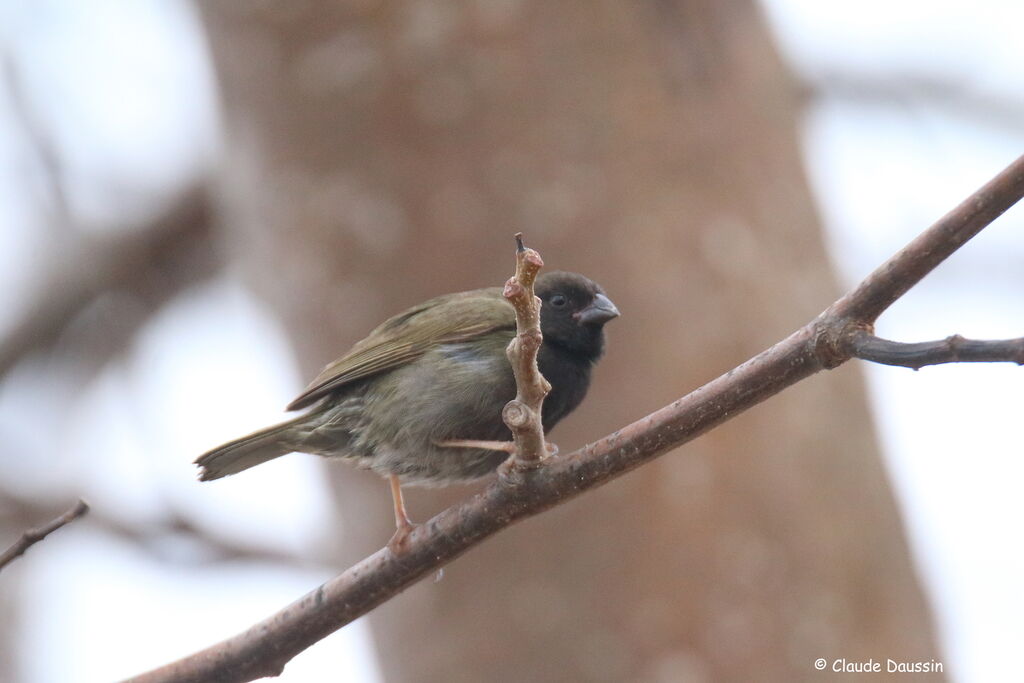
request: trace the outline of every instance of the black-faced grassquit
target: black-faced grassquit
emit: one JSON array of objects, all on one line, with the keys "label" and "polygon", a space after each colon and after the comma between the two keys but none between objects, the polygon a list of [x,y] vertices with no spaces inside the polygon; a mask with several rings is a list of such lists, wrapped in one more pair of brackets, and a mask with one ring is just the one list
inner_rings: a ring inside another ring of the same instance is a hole
[{"label": "black-faced grassquit", "polygon": [[[390,479],[400,533],[411,526],[403,507],[399,484],[442,485],[481,478],[494,470],[509,454],[497,450],[449,445],[462,440],[507,441],[512,437],[501,416],[503,406],[517,394],[512,371],[505,352],[517,329],[514,310],[497,287],[439,296],[388,319],[329,366],[288,406],[289,410],[312,408],[301,416],[219,446],[197,458],[201,480],[218,479],[294,451],[346,459],[359,467],[368,468]],[[543,404],[543,423],[546,431],[577,407],[587,393],[592,368],[604,351],[603,325],[620,313],[598,284],[578,273],[550,272],[537,277],[534,290],[542,302],[540,323],[544,342],[538,353],[538,367],[553,387]]]}]

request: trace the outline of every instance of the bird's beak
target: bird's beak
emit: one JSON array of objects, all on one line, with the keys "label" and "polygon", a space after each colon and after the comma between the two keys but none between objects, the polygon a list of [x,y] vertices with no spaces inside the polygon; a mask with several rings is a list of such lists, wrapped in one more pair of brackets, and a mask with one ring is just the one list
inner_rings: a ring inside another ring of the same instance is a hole
[{"label": "bird's beak", "polygon": [[619,311],[612,301],[608,297],[603,294],[598,293],[590,305],[576,313],[577,320],[582,324],[592,324],[601,325],[620,315]]}]

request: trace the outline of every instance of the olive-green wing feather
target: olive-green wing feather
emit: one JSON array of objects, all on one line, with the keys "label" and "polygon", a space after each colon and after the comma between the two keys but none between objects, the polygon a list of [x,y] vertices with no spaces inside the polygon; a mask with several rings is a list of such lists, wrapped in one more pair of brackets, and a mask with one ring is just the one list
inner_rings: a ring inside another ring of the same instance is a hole
[{"label": "olive-green wing feather", "polygon": [[344,385],[411,362],[438,344],[467,341],[499,329],[515,330],[515,316],[513,307],[502,297],[499,288],[491,288],[441,296],[423,303],[391,318],[380,325],[342,357],[328,365],[303,393],[287,406],[288,410],[300,409],[308,406]]}]

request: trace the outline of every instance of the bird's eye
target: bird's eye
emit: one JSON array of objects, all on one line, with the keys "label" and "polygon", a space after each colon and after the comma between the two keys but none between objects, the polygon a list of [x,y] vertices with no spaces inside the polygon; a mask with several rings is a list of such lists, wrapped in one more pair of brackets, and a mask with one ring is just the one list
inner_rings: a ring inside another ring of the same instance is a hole
[{"label": "bird's eye", "polygon": [[551,298],[550,302],[552,306],[559,308],[564,306],[568,303],[567,297],[561,294],[556,294]]}]

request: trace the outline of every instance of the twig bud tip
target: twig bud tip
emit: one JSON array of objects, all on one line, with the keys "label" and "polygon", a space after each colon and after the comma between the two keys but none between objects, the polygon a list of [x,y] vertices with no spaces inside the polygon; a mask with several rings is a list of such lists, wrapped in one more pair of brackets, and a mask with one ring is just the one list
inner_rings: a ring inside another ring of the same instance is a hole
[{"label": "twig bud tip", "polygon": [[517,248],[517,252],[521,252],[525,251],[525,246],[523,240],[523,232],[519,232],[514,235],[514,239],[516,240]]}]

